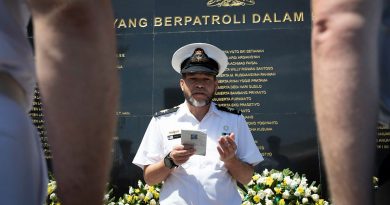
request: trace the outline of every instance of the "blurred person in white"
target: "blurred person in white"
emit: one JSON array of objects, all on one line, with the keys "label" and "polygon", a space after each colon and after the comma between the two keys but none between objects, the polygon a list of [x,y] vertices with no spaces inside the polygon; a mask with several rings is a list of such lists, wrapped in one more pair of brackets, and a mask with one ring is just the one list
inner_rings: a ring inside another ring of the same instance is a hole
[{"label": "blurred person in white", "polygon": [[[47,192],[47,170],[39,137],[28,113],[32,106],[33,95],[36,84],[39,86],[43,104],[47,131],[53,158],[53,170],[57,181],[59,197],[63,205],[101,204],[111,162],[111,146],[116,124],[116,112],[118,93],[118,80],[115,68],[116,62],[115,54],[116,50],[115,35],[112,25],[113,19],[111,1],[105,0],[92,1],[88,0],[0,0],[0,165],[0,196],[2,204],[15,205],[27,204],[43,205]],[[35,63],[32,49],[27,38],[27,25],[31,15],[34,26]]]}]

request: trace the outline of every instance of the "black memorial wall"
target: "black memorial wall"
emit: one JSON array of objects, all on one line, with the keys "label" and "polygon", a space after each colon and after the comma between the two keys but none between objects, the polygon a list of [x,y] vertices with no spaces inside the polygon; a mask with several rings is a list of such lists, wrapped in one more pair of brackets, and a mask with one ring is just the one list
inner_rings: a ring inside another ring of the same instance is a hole
[{"label": "black memorial wall", "polygon": [[179,85],[180,76],[171,68],[171,58],[176,49],[188,43],[201,42],[211,43],[225,51],[229,59],[228,69],[219,79],[219,90],[214,101],[224,106],[238,108],[243,112],[258,146],[266,160],[255,168],[259,172],[265,168],[272,169],[288,168],[306,174],[311,180],[320,181],[320,166],[312,101],[311,78],[310,41],[311,24],[310,1],[305,0],[293,1],[278,0],[274,1],[259,0],[251,1],[183,1],[176,0],[164,1],[134,1],[114,0],[115,21],[114,25],[117,31],[118,47],[118,68],[121,78],[121,104],[118,114],[119,120],[115,154],[115,161],[112,178],[115,182],[135,184],[137,179],[142,179],[142,170],[130,163],[136,152],[153,113],[180,104],[184,101]]}]

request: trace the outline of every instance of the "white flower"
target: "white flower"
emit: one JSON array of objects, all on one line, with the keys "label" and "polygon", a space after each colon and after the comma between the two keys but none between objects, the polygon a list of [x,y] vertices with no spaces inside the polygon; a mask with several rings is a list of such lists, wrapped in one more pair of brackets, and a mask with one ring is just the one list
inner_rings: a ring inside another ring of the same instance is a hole
[{"label": "white flower", "polygon": [[144,189],[147,190],[148,190],[150,186],[147,184],[145,184]]},{"label": "white flower", "polygon": [[248,201],[243,201],[245,202],[241,204],[243,205],[250,205],[252,204]]},{"label": "white flower", "polygon": [[305,189],[305,193],[304,196],[306,197],[310,197],[311,193],[311,189]]},{"label": "white flower", "polygon": [[305,196],[303,199],[302,197],[302,202],[303,204],[308,203],[308,200]]},{"label": "white flower", "polygon": [[141,188],[142,186],[143,185],[141,180],[138,180],[138,187]]},{"label": "white flower", "polygon": [[260,177],[256,182],[258,184],[265,184],[266,182],[266,177],[262,177],[264,176]]},{"label": "white flower", "polygon": [[276,173],[271,174],[271,177],[276,180],[278,181],[282,181],[283,180],[283,176],[282,173],[278,172]]},{"label": "white flower", "polygon": [[290,193],[286,190],[285,190],[282,195],[283,198],[285,199],[289,199],[290,195]]},{"label": "white flower", "polygon": [[49,180],[51,181],[47,184],[50,186],[56,186],[56,181]]},{"label": "white flower", "polygon": [[269,172],[268,169],[264,169],[266,170],[263,170],[263,174],[264,176],[268,176]]},{"label": "white flower", "polygon": [[319,200],[319,195],[318,194],[314,194],[310,196],[312,197],[312,198],[315,202]]},{"label": "white flower", "polygon": [[253,196],[257,194],[256,193],[253,189],[249,189],[248,192],[248,194]]},{"label": "white flower", "polygon": [[146,197],[148,197],[150,199],[154,198],[153,197],[153,193],[152,193],[148,191],[146,195]]},{"label": "white flower", "polygon": [[266,193],[262,190],[257,193],[257,194],[260,198],[261,200],[264,199],[265,195],[266,197]]},{"label": "white flower", "polygon": [[293,178],[293,183],[295,183],[299,185],[301,181],[301,179],[299,178]]},{"label": "white flower", "polygon": [[145,197],[146,196],[142,193],[140,194],[139,195],[139,199],[143,200]]},{"label": "white flower", "polygon": [[125,205],[121,202],[118,202],[118,205]]},{"label": "white flower", "polygon": [[289,185],[291,189],[295,189],[297,187],[299,183],[298,183],[294,180],[293,179]]},{"label": "white flower", "polygon": [[265,205],[273,205],[273,201],[268,199],[266,199],[266,201]]},{"label": "white flower", "polygon": [[292,181],[291,177],[290,176],[286,176],[285,178],[284,176],[284,181],[289,187],[291,185]]},{"label": "white flower", "polygon": [[306,177],[302,177],[300,184],[300,186],[307,187],[308,183],[307,185],[307,178]]},{"label": "white flower", "polygon": [[129,193],[130,195],[134,193],[134,188],[132,187],[129,188]]},{"label": "white flower", "polygon": [[152,199],[150,202],[150,205],[156,205],[158,203],[154,200],[156,199]]},{"label": "white flower", "polygon": [[105,194],[104,196],[104,200],[108,200],[109,198],[109,194]]},{"label": "white flower", "polygon": [[249,186],[254,185],[256,183],[252,180],[246,185]]},{"label": "white flower", "polygon": [[275,194],[274,193],[270,188],[268,188],[264,190],[264,192],[267,198],[270,197],[271,197]]},{"label": "white flower", "polygon": [[55,193],[51,193],[53,194],[50,194],[49,198],[51,199],[49,200],[54,200],[56,198],[56,194]]},{"label": "white flower", "polygon": [[310,186],[310,190],[311,189],[313,193],[317,193],[318,189],[318,188],[314,186]]}]

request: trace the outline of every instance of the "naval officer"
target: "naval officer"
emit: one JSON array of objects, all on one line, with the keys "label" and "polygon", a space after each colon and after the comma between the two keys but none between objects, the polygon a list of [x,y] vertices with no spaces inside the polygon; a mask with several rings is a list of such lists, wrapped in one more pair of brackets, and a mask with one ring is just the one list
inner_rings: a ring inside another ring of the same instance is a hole
[{"label": "naval officer", "polygon": [[[172,67],[181,75],[180,86],[186,101],[176,107],[158,112],[154,115],[149,124],[133,162],[143,169],[145,180],[150,186],[164,181],[160,196],[160,205],[171,205],[175,204],[182,205],[190,204],[197,205],[227,205],[239,205],[242,201],[237,189],[236,181],[246,184],[250,181],[254,171],[254,166],[263,160],[243,115],[239,111],[219,106],[212,101],[218,87],[217,77],[223,73],[228,64],[228,59],[225,53],[215,46],[204,43],[192,43],[179,48],[172,57]],[[192,130],[201,131],[207,134],[205,151],[205,155],[197,155],[193,146],[181,144],[181,130]]]}]

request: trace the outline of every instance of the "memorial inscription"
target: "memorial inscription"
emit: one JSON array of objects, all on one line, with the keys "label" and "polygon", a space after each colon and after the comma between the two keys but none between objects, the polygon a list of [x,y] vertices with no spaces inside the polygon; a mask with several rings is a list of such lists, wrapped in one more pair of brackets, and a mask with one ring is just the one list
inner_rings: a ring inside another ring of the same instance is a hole
[{"label": "memorial inscription", "polygon": [[[272,82],[272,78],[277,77],[277,69],[270,65],[266,66],[262,65],[261,61],[266,53],[265,49],[259,48],[250,48],[252,49],[232,50],[225,50],[229,60],[229,66],[223,75],[218,79],[219,85],[214,101],[222,106],[240,108],[240,109],[247,121],[247,123],[253,135],[267,134],[267,132],[272,132],[275,128],[276,130],[279,123],[278,120],[260,120],[258,115],[252,115],[256,113],[261,113],[263,101],[257,100],[256,96],[263,95],[265,96],[271,94],[266,88],[268,83]],[[263,156],[268,157],[272,157],[272,152],[267,150],[261,142],[257,141],[256,142]]]}]

